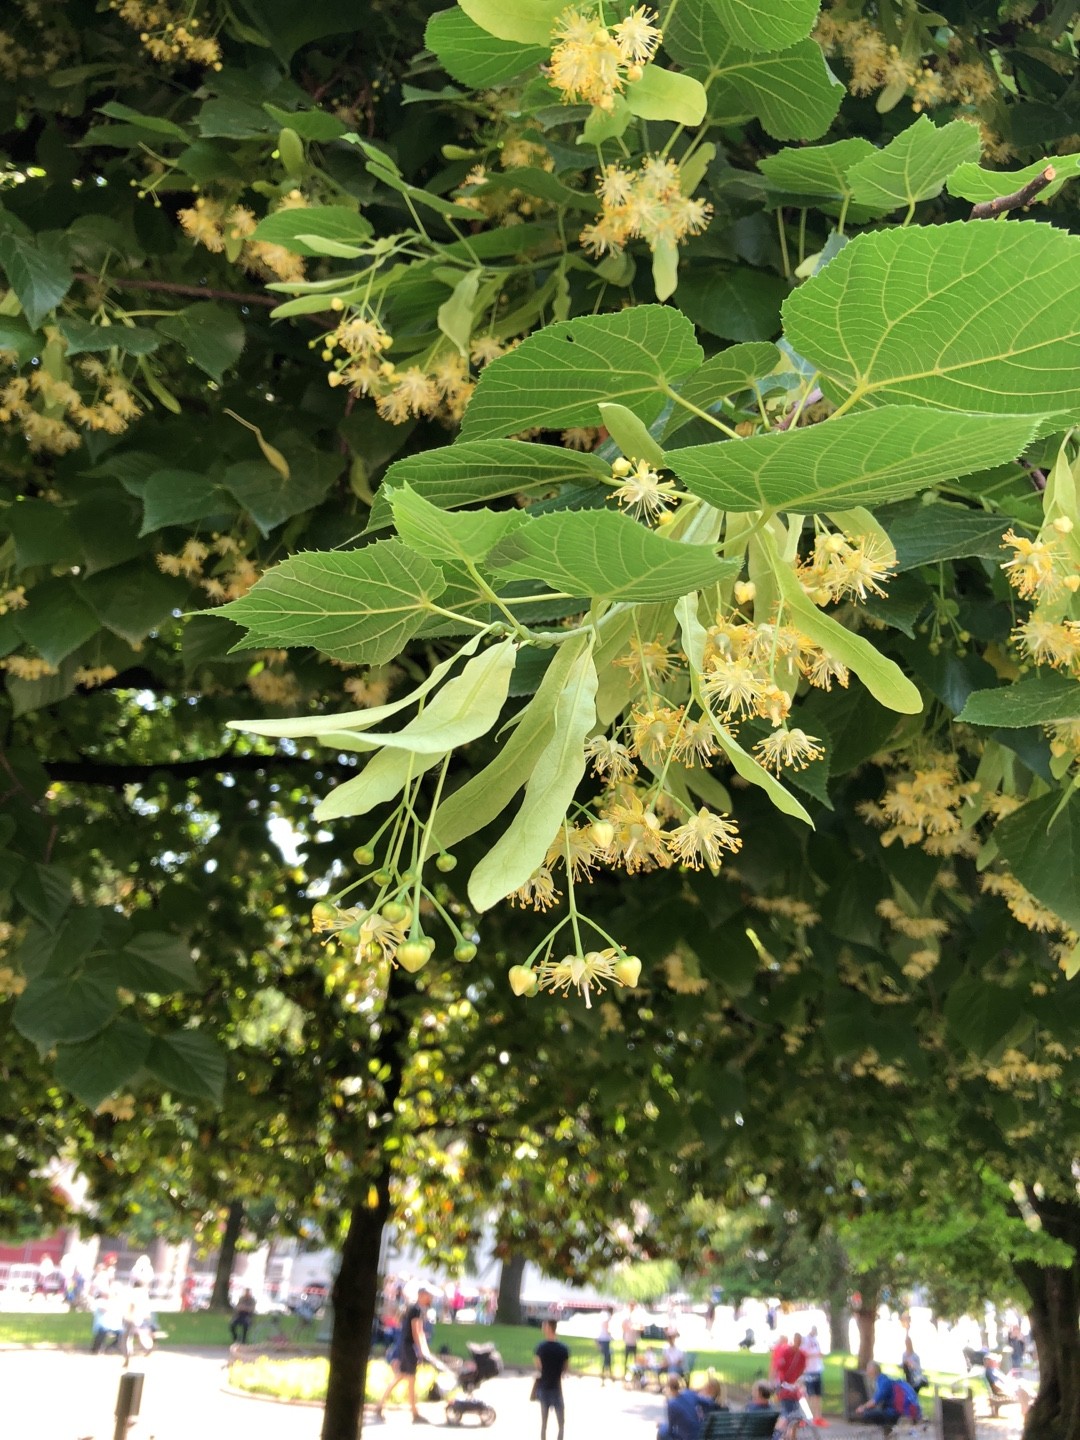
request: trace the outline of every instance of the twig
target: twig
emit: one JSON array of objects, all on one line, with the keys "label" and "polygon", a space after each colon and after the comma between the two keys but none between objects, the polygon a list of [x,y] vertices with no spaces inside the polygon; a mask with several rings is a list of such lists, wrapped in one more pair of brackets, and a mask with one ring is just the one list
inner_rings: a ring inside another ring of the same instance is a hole
[{"label": "twig", "polygon": [[108,288],[137,289],[204,299],[211,299],[272,308],[276,307],[280,302],[277,298],[265,295],[230,291],[147,278],[121,278],[112,276],[102,277],[87,272],[77,272],[76,278],[88,284],[103,285]]},{"label": "twig", "polygon": [[969,218],[974,219],[992,218],[1001,213],[1029,205],[1039,193],[1052,183],[1056,177],[1056,169],[1049,164],[1042,172],[1013,193],[975,204]]}]

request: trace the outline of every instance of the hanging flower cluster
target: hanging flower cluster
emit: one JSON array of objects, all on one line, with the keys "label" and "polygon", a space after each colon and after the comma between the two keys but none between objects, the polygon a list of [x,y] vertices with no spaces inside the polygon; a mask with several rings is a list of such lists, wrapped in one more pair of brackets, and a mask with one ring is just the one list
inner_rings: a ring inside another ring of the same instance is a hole
[{"label": "hanging flower cluster", "polygon": [[160,62],[189,63],[199,64],[217,71],[222,69],[220,46],[216,39],[202,34],[200,19],[191,15],[191,7],[177,8],[165,3],[146,3],[142,0],[110,0],[109,8],[116,12],[125,23],[138,32],[140,41],[151,56]]},{"label": "hanging flower cluster", "polygon": [[[84,430],[119,436],[143,411],[132,393],[131,383],[118,367],[106,365],[92,355],[80,358],[75,369],[65,366],[65,375],[56,375],[41,367],[28,376],[16,375],[0,389],[0,421],[21,431],[31,451],[63,454],[80,447]],[[84,381],[83,389],[74,382]]]},{"label": "hanging flower cluster", "polygon": [[582,228],[579,238],[583,248],[594,257],[621,251],[631,239],[642,238],[654,250],[663,245],[675,245],[705,230],[712,216],[712,206],[704,200],[691,198],[684,193],[682,172],[678,163],[661,155],[647,155],[637,171],[615,164],[605,166],[598,186],[601,208],[600,217]]},{"label": "hanging flower cluster", "polygon": [[[234,252],[237,263],[250,274],[271,281],[303,281],[305,271],[303,258],[281,245],[250,238],[258,226],[258,219],[248,207],[200,194],[191,206],[180,210],[178,216],[182,228],[191,239],[213,253]],[[306,207],[307,202],[301,191],[293,189],[277,204],[271,213]]]},{"label": "hanging flower cluster", "polygon": [[614,108],[615,99],[627,83],[641,78],[644,66],[652,57],[663,36],[654,23],[657,15],[644,6],[638,6],[622,21],[611,27],[604,23],[597,9],[568,8],[559,18],[553,33],[555,44],[546,71],[549,82],[566,103],[584,103],[609,112]]},{"label": "hanging flower cluster", "polygon": [[929,854],[937,856],[973,855],[978,849],[975,834],[963,824],[963,808],[981,792],[980,783],[961,779],[959,757],[954,753],[933,749],[926,749],[913,754],[906,765],[894,771],[884,795],[878,802],[865,802],[858,807],[860,814],[872,824],[882,829],[881,842],[886,847],[899,840],[903,846],[919,845]]}]

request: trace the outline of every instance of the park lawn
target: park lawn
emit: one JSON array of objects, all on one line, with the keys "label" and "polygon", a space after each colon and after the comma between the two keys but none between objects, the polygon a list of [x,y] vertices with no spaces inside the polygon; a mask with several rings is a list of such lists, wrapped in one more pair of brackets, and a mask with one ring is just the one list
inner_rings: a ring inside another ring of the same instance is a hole
[{"label": "park lawn", "polygon": [[[69,1345],[90,1347],[91,1317],[88,1313],[19,1311],[15,1312],[0,1312],[0,1345]],[[227,1316],[205,1312],[164,1312],[160,1316],[161,1329],[167,1332],[167,1338],[158,1342],[165,1346],[227,1347],[230,1342]]]}]

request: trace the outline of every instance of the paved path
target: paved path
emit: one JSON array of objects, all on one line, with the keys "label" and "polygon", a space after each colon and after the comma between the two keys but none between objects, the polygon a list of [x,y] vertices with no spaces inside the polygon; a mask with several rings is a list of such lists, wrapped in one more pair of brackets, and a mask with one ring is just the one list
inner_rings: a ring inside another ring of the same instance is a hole
[{"label": "paved path", "polygon": [[[259,1440],[319,1440],[321,1408],[286,1406],[222,1393],[225,1372],[223,1355],[163,1349],[131,1365],[145,1374],[142,1412],[130,1440],[233,1440],[236,1436],[257,1435]],[[121,1368],[117,1357],[35,1348],[0,1351],[0,1387],[3,1440],[110,1440],[114,1432],[114,1411]],[[567,1413],[566,1440],[653,1440],[664,1406],[659,1396],[624,1390],[620,1385],[602,1387],[593,1377],[570,1377],[565,1386]],[[510,1375],[485,1384],[478,1393],[497,1409],[497,1422],[483,1433],[495,1440],[528,1440],[539,1432],[538,1408],[529,1402],[530,1378]],[[1003,1415],[997,1422],[979,1421],[979,1440],[1017,1440],[1020,1423]],[[388,1411],[386,1424],[365,1426],[365,1435],[382,1436],[413,1430],[406,1409]],[[825,1440],[866,1435],[837,1423],[821,1433]],[[443,1406],[425,1405],[422,1410],[435,1427],[444,1425]]]}]

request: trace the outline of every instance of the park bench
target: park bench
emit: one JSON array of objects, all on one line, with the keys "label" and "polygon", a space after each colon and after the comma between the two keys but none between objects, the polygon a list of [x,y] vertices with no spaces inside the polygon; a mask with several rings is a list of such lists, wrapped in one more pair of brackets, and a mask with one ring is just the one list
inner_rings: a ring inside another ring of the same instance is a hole
[{"label": "park bench", "polygon": [[996,1419],[1001,1409],[1006,1406],[1019,1403],[1019,1396],[1008,1394],[995,1387],[989,1378],[984,1377],[987,1387],[989,1404],[992,1417]]},{"label": "park bench", "polygon": [[756,1436],[762,1440],[771,1436],[780,1417],[778,1412],[772,1410],[741,1412],[714,1410],[706,1416],[701,1440],[756,1440]]}]

